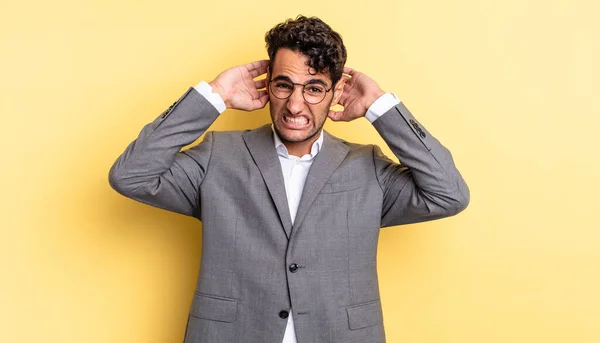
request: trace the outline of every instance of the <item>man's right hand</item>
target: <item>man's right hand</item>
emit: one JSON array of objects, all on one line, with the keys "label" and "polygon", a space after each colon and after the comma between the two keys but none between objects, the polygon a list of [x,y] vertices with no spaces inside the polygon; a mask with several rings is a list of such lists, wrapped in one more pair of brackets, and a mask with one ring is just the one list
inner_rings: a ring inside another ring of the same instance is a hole
[{"label": "man's right hand", "polygon": [[234,67],[226,70],[219,74],[216,79],[209,83],[213,91],[221,96],[227,108],[249,111],[257,110],[264,107],[269,99],[266,88],[266,79],[255,81],[253,79],[267,72],[267,68],[269,64],[269,60],[261,60],[244,65]]}]

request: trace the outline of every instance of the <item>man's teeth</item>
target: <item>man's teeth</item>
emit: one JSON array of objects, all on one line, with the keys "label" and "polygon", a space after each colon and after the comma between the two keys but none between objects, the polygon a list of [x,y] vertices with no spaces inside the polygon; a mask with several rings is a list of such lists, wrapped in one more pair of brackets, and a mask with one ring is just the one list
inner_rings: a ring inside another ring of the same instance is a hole
[{"label": "man's teeth", "polygon": [[289,123],[300,124],[304,124],[308,123],[308,122],[307,118],[303,117],[292,117],[284,116],[284,120]]}]

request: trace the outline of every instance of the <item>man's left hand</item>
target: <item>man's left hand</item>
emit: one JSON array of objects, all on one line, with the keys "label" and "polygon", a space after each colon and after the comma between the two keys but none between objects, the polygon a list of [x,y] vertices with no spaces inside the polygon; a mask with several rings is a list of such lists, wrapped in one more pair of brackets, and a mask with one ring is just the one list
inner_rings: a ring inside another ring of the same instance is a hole
[{"label": "man's left hand", "polygon": [[370,106],[380,97],[385,93],[374,80],[362,73],[345,66],[343,76],[345,83],[342,94],[338,103],[344,107],[343,111],[337,111],[329,110],[328,117],[334,121],[351,121],[357,118],[364,117]]}]

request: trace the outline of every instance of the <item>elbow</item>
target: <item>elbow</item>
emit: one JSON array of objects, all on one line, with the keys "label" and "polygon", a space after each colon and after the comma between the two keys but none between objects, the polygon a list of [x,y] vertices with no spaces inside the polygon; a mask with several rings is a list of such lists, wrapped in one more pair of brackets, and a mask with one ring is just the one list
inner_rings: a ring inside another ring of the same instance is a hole
[{"label": "elbow", "polygon": [[122,195],[127,196],[131,195],[131,188],[127,181],[127,179],[119,169],[114,166],[110,169],[108,176],[108,181],[110,186],[117,192]]},{"label": "elbow", "polygon": [[453,214],[457,214],[465,210],[468,206],[470,202],[470,196],[467,192],[467,195],[457,200],[455,207],[455,213]]},{"label": "elbow", "polygon": [[467,186],[465,184],[464,187],[459,188],[459,191],[457,192],[457,196],[453,199],[450,210],[450,215],[455,215],[465,210],[468,206],[470,202],[470,192]]},{"label": "elbow", "polygon": [[115,164],[108,173],[108,181],[111,187],[117,192],[123,196],[136,199],[143,196],[148,195],[154,196],[159,191],[160,181],[159,177],[155,177],[145,176],[129,168],[120,168]]},{"label": "elbow", "polygon": [[429,211],[437,215],[442,218],[447,217],[453,216],[458,214],[465,210],[468,206],[470,202],[470,193],[468,187],[463,183],[460,187],[450,192],[445,194],[444,196],[431,199],[436,205]]}]

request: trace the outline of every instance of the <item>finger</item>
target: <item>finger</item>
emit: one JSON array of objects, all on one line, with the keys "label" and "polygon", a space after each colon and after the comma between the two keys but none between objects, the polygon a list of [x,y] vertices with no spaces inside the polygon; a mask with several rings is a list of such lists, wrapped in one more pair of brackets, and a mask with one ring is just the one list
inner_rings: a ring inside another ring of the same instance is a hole
[{"label": "finger", "polygon": [[268,66],[270,62],[270,60],[268,59],[261,59],[263,60],[259,60],[254,63],[256,63],[260,64],[261,68],[263,66]]},{"label": "finger", "polygon": [[345,107],[349,106],[350,102],[355,96],[347,84],[344,89],[344,91],[340,97],[339,101],[337,102],[341,105]]},{"label": "finger", "polygon": [[268,94],[267,96],[266,92],[262,92],[260,93],[265,93],[257,99],[254,99],[253,102],[253,108],[255,109],[259,109],[265,107],[269,99]]},{"label": "finger", "polygon": [[334,121],[339,121],[343,119],[344,113],[343,111],[337,111],[329,110],[328,115],[329,118]]},{"label": "finger", "polygon": [[351,76],[352,76],[357,73],[354,69],[348,67],[344,67],[343,73],[347,74]]},{"label": "finger", "polygon": [[253,101],[257,99],[260,99],[265,96],[268,96],[268,94],[266,90],[262,90],[258,91],[255,90],[255,91],[251,93],[252,102]]},{"label": "finger", "polygon": [[266,88],[266,79],[262,79],[262,80],[255,81],[254,84],[255,88],[258,89]]},{"label": "finger", "polygon": [[267,71],[267,67],[265,66],[264,68],[254,69],[250,71],[249,72],[249,73],[252,78],[256,78],[258,76],[265,74]]},{"label": "finger", "polygon": [[343,80],[345,84],[349,84],[351,82],[352,78],[352,77],[343,74],[342,77]]},{"label": "finger", "polygon": [[256,61],[246,64],[246,66],[248,70],[252,70],[257,69],[264,68],[269,65],[269,60],[265,59],[264,60],[260,60]]},{"label": "finger", "polygon": [[266,90],[260,90],[262,91],[258,91],[256,97],[261,98],[266,95],[268,96],[268,94]]},{"label": "finger", "polygon": [[269,62],[268,60],[260,60],[262,61],[258,61],[247,64],[246,67],[252,78],[254,78],[258,76],[266,73]]}]

